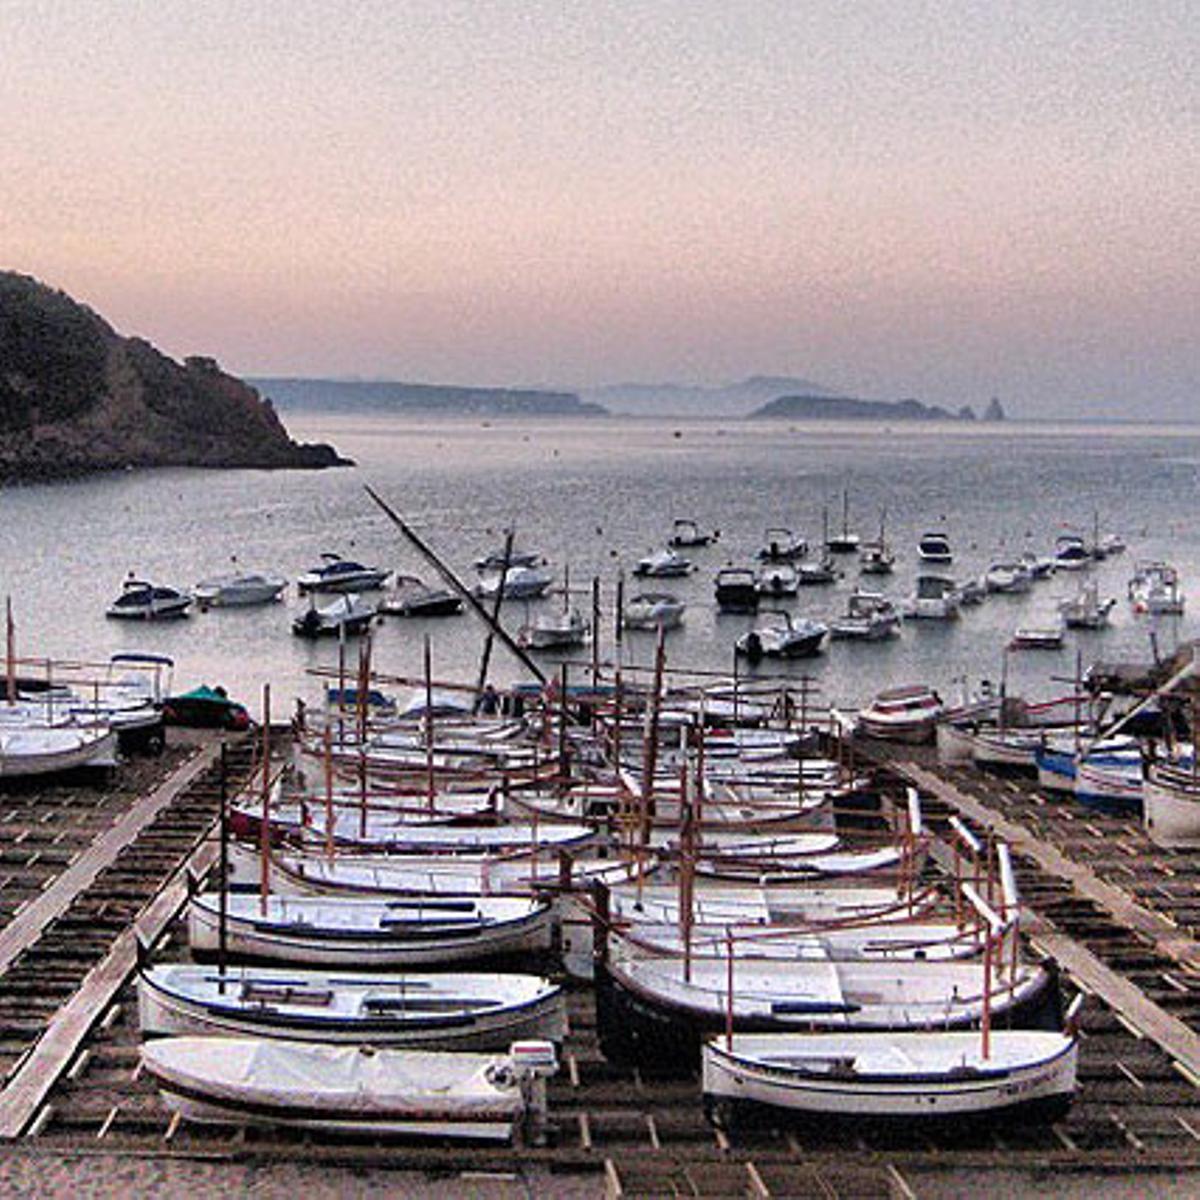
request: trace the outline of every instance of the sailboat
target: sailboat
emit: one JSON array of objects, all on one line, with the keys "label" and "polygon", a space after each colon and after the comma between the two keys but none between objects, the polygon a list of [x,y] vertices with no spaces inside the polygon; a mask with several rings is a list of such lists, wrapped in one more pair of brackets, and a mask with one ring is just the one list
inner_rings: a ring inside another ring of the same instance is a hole
[{"label": "sailboat", "polygon": [[859,536],[849,530],[848,517],[848,491],[843,490],[843,519],[841,533],[826,538],[825,547],[830,553],[839,554],[852,554],[858,552],[860,541]]}]

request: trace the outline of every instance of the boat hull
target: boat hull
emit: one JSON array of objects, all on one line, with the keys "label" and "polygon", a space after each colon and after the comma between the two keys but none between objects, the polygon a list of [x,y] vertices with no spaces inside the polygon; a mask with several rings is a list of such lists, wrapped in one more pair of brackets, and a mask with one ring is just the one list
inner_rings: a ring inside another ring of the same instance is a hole
[{"label": "boat hull", "polygon": [[1191,779],[1159,776],[1152,772],[1143,786],[1144,821],[1149,836],[1157,845],[1167,848],[1191,849],[1200,847],[1200,787]]}]

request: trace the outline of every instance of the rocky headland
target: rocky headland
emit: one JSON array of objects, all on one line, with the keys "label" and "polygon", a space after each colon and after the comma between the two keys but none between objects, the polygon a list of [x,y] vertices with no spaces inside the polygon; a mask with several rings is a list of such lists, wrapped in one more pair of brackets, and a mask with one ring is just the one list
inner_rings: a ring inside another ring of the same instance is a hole
[{"label": "rocky headland", "polygon": [[246,383],[223,372],[212,358],[192,357],[179,364],[142,339],[123,337],[88,307],[30,277],[12,272],[0,272],[0,481],[46,480],[130,467],[189,466],[212,468],[318,468],[347,464],[330,445],[298,443],[291,439],[270,402]]}]

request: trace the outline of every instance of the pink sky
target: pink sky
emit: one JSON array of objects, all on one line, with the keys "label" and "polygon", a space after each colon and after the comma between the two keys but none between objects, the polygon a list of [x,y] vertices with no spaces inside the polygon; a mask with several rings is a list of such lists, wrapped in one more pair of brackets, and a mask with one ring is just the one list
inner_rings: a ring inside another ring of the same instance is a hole
[{"label": "pink sky", "polygon": [[26,3],[0,6],[5,134],[0,141],[0,266],[29,272],[93,305],[123,332],[142,334],[172,354],[211,353],[237,373],[346,374],[461,383],[587,385],[630,379],[718,382],[754,373],[797,373],[857,393],[977,405],[995,393],[1022,415],[1196,415],[1200,252],[1200,11],[1187,2],[958,4],[777,2],[407,3]]}]

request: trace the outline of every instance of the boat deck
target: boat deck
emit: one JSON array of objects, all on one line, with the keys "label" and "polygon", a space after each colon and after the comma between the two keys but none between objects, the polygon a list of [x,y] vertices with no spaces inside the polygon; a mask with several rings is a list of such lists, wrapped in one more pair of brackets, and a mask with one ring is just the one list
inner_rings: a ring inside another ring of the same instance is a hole
[{"label": "boat deck", "polygon": [[[212,765],[199,766],[194,746],[127,774],[116,787],[85,792],[62,787],[0,798],[0,919],[21,949],[0,975],[0,1127],[11,1155],[61,1157],[81,1153],[137,1157],[361,1167],[524,1178],[528,1194],[553,1195],[557,1178],[576,1195],[945,1196],[951,1178],[1018,1178],[1029,1186],[1046,1172],[1149,1183],[1157,1171],[1200,1188],[1200,962],[1194,936],[1200,923],[1200,861],[1185,853],[1154,849],[1136,824],[1043,799],[1032,784],[890,757],[878,769],[897,799],[908,779],[919,783],[929,824],[937,832],[957,813],[979,833],[992,828],[1011,842],[1035,951],[1055,956],[1071,982],[1092,994],[1083,1011],[1079,1097],[1065,1119],[1043,1127],[946,1133],[909,1127],[845,1132],[764,1126],[728,1134],[713,1130],[702,1114],[699,1079],[609,1065],[598,1050],[591,990],[573,989],[563,1069],[550,1086],[551,1135],[547,1145],[519,1149],[335,1140],[309,1134],[205,1129],[173,1120],[139,1067],[132,925],[164,930],[164,956],[183,958],[184,871],[213,861],[217,792]],[[129,833],[123,852],[112,856],[115,822],[157,793],[164,804],[156,818]],[[89,879],[67,872],[103,842],[110,864]],[[242,744],[235,770],[250,770],[249,746]],[[42,893],[59,898],[34,910],[31,903]],[[178,786],[162,792],[166,767]]]}]

